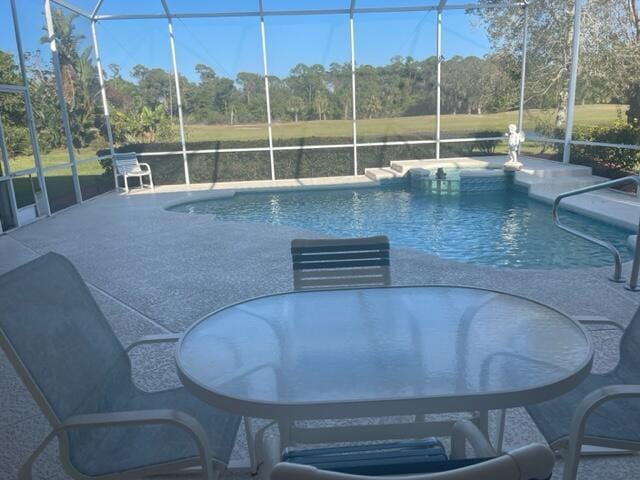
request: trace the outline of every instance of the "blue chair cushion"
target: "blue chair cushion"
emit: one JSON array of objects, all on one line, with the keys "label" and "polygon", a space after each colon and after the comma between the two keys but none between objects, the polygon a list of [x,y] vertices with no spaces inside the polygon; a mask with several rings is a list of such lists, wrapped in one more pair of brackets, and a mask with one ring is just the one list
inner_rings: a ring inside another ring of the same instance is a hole
[{"label": "blue chair cushion", "polygon": [[424,440],[393,442],[389,443],[333,447],[290,451],[285,452],[282,459],[285,462],[308,465],[324,470],[348,474],[372,476],[417,474],[443,472],[476,464],[487,460],[487,458],[479,458],[450,460],[441,442],[434,438]]}]

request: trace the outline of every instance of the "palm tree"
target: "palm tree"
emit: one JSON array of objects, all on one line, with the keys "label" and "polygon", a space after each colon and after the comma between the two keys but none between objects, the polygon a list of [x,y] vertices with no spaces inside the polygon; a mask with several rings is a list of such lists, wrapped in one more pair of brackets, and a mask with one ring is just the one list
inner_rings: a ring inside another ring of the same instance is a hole
[{"label": "palm tree", "polygon": [[[64,99],[68,110],[74,144],[79,147],[85,146],[93,141],[99,133],[95,121],[96,100],[99,93],[96,68],[92,60],[91,46],[81,51],[81,42],[85,39],[84,35],[77,33],[75,22],[78,17],[76,13],[66,14],[60,10],[52,10],[52,17],[57,50],[59,56],[62,79]],[[48,36],[43,36],[40,41],[47,44],[50,40]]]},{"label": "palm tree", "polygon": [[293,115],[296,123],[298,122],[299,114],[304,108],[305,104],[303,99],[295,95],[293,95],[288,98],[287,102],[286,107],[287,112]]}]

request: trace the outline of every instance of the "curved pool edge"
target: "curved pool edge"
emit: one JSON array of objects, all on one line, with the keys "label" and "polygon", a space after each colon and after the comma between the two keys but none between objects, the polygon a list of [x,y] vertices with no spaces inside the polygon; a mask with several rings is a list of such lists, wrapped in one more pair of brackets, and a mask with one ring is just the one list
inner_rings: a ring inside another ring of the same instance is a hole
[{"label": "curved pool edge", "polygon": [[381,182],[369,179],[356,181],[334,182],[334,177],[326,177],[327,180],[331,180],[326,183],[308,184],[301,183],[290,185],[245,186],[230,188],[222,187],[216,190],[199,190],[178,192],[184,194],[188,197],[191,195],[197,195],[198,199],[186,199],[172,202],[162,206],[166,211],[187,204],[204,202],[211,200],[230,198],[237,194],[248,193],[277,193],[301,191],[308,191],[350,189],[364,189],[377,188],[381,186]]},{"label": "curved pool edge", "polygon": [[162,205],[162,208],[167,211],[171,211],[171,209],[182,206],[187,204],[198,203],[212,200],[229,198],[233,198],[237,193],[235,189],[227,189],[229,190],[206,191],[190,192],[185,195],[189,197],[193,194],[195,198],[185,198],[178,201],[176,200]]}]

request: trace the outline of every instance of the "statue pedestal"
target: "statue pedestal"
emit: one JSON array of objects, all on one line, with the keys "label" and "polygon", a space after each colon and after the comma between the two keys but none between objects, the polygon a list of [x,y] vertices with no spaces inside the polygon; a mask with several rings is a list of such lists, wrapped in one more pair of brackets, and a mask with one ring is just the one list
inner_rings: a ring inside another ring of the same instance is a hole
[{"label": "statue pedestal", "polygon": [[509,161],[504,164],[503,169],[505,171],[511,171],[513,172],[521,170],[522,166],[524,165],[520,162],[515,162]]}]

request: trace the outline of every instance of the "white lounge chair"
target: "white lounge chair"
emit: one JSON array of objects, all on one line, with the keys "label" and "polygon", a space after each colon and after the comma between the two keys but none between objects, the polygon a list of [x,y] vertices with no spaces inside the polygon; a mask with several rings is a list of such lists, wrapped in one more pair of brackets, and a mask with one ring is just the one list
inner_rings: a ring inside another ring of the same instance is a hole
[{"label": "white lounge chair", "polygon": [[128,352],[139,344],[178,340],[176,335],[147,337],[123,348],[77,271],[67,259],[57,254],[49,253],[0,277],[0,345],[53,428],[20,469],[19,480],[30,480],[33,463],[55,437],[59,441],[61,462],[67,473],[76,479],[99,478],[105,480],[137,479],[201,466],[204,480],[214,480],[214,470],[224,468],[229,461],[241,419],[237,416],[217,409],[193,396],[184,387],[154,392],[145,392],[138,389],[131,379],[131,365]]},{"label": "white lounge chair", "polygon": [[139,178],[141,188],[145,187],[143,180],[145,176],[149,178],[149,186],[153,191],[154,185],[150,165],[146,163],[139,163],[136,152],[127,152],[125,153],[115,153],[113,156],[113,162],[115,166],[117,175],[123,177],[125,193],[129,191],[128,182],[128,177],[135,177]]}]

